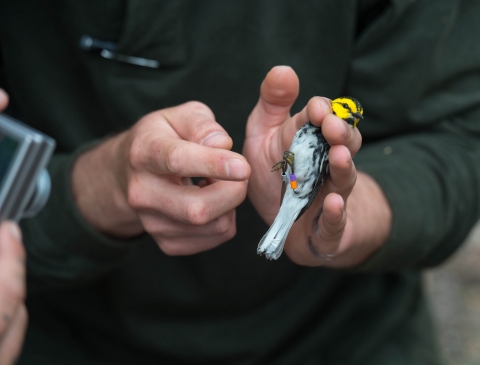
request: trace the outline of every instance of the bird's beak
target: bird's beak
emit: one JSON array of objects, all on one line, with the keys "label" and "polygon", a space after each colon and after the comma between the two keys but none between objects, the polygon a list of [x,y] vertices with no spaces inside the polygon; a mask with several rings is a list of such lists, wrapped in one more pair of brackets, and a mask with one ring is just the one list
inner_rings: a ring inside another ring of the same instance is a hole
[{"label": "bird's beak", "polygon": [[359,113],[352,113],[352,117],[353,116],[358,119],[364,119],[363,115]]}]

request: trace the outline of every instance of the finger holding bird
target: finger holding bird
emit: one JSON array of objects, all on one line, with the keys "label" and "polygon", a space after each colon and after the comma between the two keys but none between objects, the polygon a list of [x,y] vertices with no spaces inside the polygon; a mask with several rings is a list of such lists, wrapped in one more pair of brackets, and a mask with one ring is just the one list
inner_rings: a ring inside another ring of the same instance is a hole
[{"label": "finger holding bird", "polygon": [[322,133],[325,138],[331,147],[329,152],[330,168],[330,178],[325,181],[324,191],[338,193],[346,201],[351,190],[355,184],[356,180],[356,171],[352,159],[359,150],[362,144],[362,137],[358,128],[353,128],[344,120],[333,114],[332,105],[332,100],[324,97],[315,96],[311,98],[305,107],[298,113],[291,118],[291,120],[284,124],[283,143],[282,151],[288,150],[292,142],[293,137],[298,130],[308,121],[317,126],[322,128]]},{"label": "finger holding bird", "polygon": [[343,120],[332,114],[328,114],[324,119],[321,125],[322,127],[322,133],[327,141],[331,146],[339,145],[343,145],[347,147],[351,153],[352,157],[357,153],[361,146],[362,142],[362,138],[360,132],[358,128],[352,128]]},{"label": "finger holding bird", "polygon": [[[298,130],[308,121],[317,126],[322,128],[322,133],[327,141],[331,146],[338,145],[345,145],[349,150],[352,157],[357,153],[361,146],[362,142],[362,137],[358,128],[352,128],[343,120],[332,113],[331,100],[323,97],[316,96],[311,98],[305,107],[282,126],[282,138],[280,150],[283,151],[288,150],[292,142],[293,137]],[[278,153],[273,158],[278,160]]]},{"label": "finger holding bird", "polygon": [[339,145],[335,145],[330,148],[329,155],[329,178],[325,181],[324,186],[325,192],[332,193],[332,192],[337,193],[346,201],[356,182],[357,176],[356,169],[349,150],[345,146]]}]

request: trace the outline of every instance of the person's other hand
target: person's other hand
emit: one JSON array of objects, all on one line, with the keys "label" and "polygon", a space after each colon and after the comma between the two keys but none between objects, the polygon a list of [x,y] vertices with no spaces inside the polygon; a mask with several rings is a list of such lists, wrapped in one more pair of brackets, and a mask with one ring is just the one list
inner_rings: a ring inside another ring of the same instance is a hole
[{"label": "person's other hand", "polygon": [[[9,365],[15,362],[20,353],[23,343],[28,320],[27,311],[24,302],[26,293],[25,272],[25,262],[26,256],[24,248],[21,241],[21,234],[20,230],[16,224],[12,222],[3,222],[0,226],[0,334],[0,365]],[[8,96],[3,89],[0,89],[0,112],[4,110],[7,106],[9,101]]]},{"label": "person's other hand", "polygon": [[25,274],[25,251],[21,241],[21,234],[17,225],[12,222],[3,222],[0,226],[0,332],[0,365],[13,364],[20,353],[24,338],[27,325],[27,312],[24,302],[26,293]]},{"label": "person's other hand", "polygon": [[293,226],[286,241],[285,252],[295,263],[314,266],[321,265],[336,267],[351,267],[360,264],[373,254],[386,240],[389,235],[391,214],[388,204],[380,188],[375,181],[365,174],[357,174],[352,158],[358,151],[361,145],[361,136],[358,129],[349,127],[346,122],[332,114],[330,100],[322,97],[313,97],[302,111],[291,117],[290,109],[299,94],[299,81],[295,73],[290,67],[278,66],[269,72],[262,84],[259,101],[249,117],[243,153],[251,165],[252,176],[249,182],[248,193],[249,198],[261,216],[268,224],[272,223],[279,209],[280,203],[281,179],[278,173],[271,173],[272,165],[282,159],[283,152],[289,149],[295,133],[308,120],[317,126],[321,126],[323,135],[331,146],[329,154],[330,174],[312,206]]},{"label": "person's other hand", "polygon": [[[189,102],[182,105],[154,112],[144,117],[129,130],[107,141],[79,157],[72,171],[72,190],[78,207],[87,221],[100,231],[112,236],[129,237],[137,235],[145,231],[152,235],[162,250],[169,255],[188,255],[211,249],[232,238],[236,234],[235,209],[246,197],[247,181],[250,175],[250,167],[244,157],[231,151],[232,141],[225,130],[217,123],[211,110],[200,102]],[[192,185],[191,177],[206,177],[197,185]]]}]

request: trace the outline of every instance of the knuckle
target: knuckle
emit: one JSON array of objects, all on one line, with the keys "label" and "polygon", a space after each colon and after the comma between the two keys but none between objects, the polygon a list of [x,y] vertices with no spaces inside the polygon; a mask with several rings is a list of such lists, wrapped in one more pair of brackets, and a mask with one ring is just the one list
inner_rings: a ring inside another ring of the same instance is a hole
[{"label": "knuckle", "polygon": [[192,110],[198,113],[205,114],[211,117],[214,115],[212,111],[208,106],[201,102],[197,101],[190,101],[182,105],[186,108],[191,112]]},{"label": "knuckle", "polygon": [[193,225],[200,226],[205,224],[209,222],[209,208],[207,203],[201,200],[196,200],[188,203],[186,207],[186,211],[185,215],[187,222]]},{"label": "knuckle", "polygon": [[192,101],[185,104],[188,111],[187,115],[189,128],[189,140],[199,143],[201,141],[208,135],[215,132],[222,132],[219,129],[219,125],[216,123],[214,114],[210,108],[204,104],[200,102],[196,101]]}]

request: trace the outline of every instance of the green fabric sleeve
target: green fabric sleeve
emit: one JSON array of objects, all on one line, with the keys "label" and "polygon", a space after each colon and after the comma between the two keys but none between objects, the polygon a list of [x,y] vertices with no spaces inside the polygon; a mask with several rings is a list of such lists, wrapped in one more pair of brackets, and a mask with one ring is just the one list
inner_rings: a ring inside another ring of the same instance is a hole
[{"label": "green fabric sleeve", "polygon": [[28,252],[29,290],[42,289],[77,283],[81,284],[98,278],[116,267],[133,247],[144,239],[146,234],[129,240],[114,240],[96,231],[85,221],[76,207],[72,196],[70,184],[70,175],[72,166],[78,155],[91,145],[78,150],[73,154],[60,154],[54,156],[48,168],[52,183],[52,192],[48,202],[43,210],[35,217],[21,222],[25,244]]},{"label": "green fabric sleeve", "polygon": [[[359,98],[364,105],[366,118],[365,129],[369,137],[355,159],[356,167],[370,175],[381,185],[393,212],[392,232],[387,242],[370,260],[360,267],[360,271],[389,271],[409,267],[426,267],[438,264],[448,257],[464,240],[480,215],[480,47],[472,34],[480,34],[480,23],[474,20],[471,14],[480,11],[480,4],[469,1],[448,1],[433,7],[424,2],[410,3],[400,0],[394,2],[381,18],[360,36],[352,65],[350,94]],[[397,132],[392,133],[393,124]]]},{"label": "green fabric sleeve", "polygon": [[382,249],[359,270],[376,271],[387,271],[396,270],[406,267],[426,267],[439,264],[445,259],[461,244],[480,215],[480,141],[472,137],[451,135],[446,132],[436,134],[422,134],[393,139],[369,145],[356,160],[357,168],[373,177],[382,188],[390,204],[393,215],[391,236]]}]

